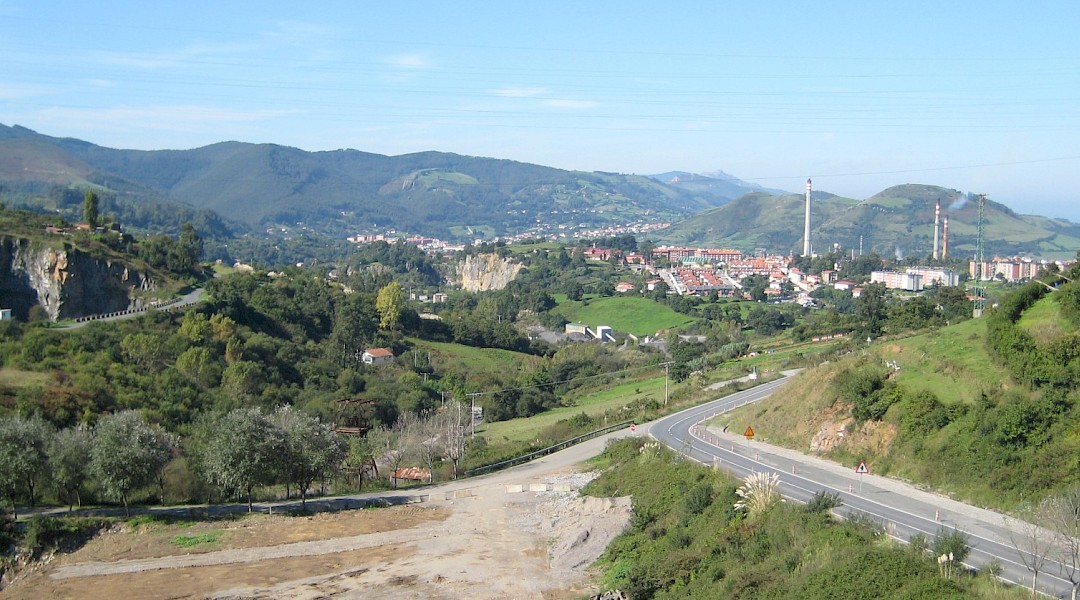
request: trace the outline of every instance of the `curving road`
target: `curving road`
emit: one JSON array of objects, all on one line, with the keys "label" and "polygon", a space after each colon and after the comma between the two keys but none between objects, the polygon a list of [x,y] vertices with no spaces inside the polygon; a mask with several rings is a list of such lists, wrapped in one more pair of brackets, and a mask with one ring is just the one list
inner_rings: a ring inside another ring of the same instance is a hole
[{"label": "curving road", "polygon": [[[932,494],[895,480],[855,472],[855,465],[847,467],[742,437],[743,431],[728,433],[705,426],[703,422],[714,416],[757,401],[781,390],[792,378],[787,377],[659,419],[650,426],[649,435],[668,446],[704,464],[721,467],[741,477],[751,472],[775,473],[779,476],[781,491],[785,497],[804,503],[820,492],[837,494],[844,503],[836,512],[846,517],[864,515],[882,523],[891,536],[904,541],[920,533],[930,541],[941,531],[956,529],[968,535],[972,551],[966,562],[969,567],[982,568],[996,559],[1001,567],[1001,578],[1019,585],[1031,586],[1032,573],[1024,563],[1031,564],[1031,555],[1016,548],[1031,548],[1032,526],[995,513]],[[1055,597],[1068,597],[1071,587],[1063,566],[1047,558],[1038,575],[1038,590]],[[1039,543],[1045,545],[1050,536],[1043,531]]]}]

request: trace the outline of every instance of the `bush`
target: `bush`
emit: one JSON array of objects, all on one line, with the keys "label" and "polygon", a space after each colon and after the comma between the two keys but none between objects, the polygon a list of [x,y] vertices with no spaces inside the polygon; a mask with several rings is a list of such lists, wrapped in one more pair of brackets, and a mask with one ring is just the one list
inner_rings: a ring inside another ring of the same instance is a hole
[{"label": "bush", "polygon": [[839,494],[820,491],[813,496],[810,501],[806,504],[805,509],[811,513],[823,513],[835,508],[842,506],[843,502]]},{"label": "bush", "polygon": [[80,518],[48,517],[38,514],[28,521],[20,543],[23,548],[27,550],[35,557],[39,556],[45,551],[56,549],[67,551],[79,546],[94,535],[98,531],[110,525],[108,520],[95,518]]},{"label": "bush", "polygon": [[956,529],[948,530],[943,528],[939,530],[932,546],[933,556],[952,555],[952,561],[956,564],[960,564],[967,558],[971,550],[969,536],[963,532]]}]

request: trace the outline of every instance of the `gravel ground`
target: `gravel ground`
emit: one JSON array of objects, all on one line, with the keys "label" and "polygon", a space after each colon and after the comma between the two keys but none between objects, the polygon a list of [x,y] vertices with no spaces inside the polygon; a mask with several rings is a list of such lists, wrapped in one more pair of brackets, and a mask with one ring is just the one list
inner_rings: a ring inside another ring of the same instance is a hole
[{"label": "gravel ground", "polygon": [[[595,592],[590,566],[631,518],[630,498],[583,498],[576,492],[596,475],[553,464],[522,475],[507,474],[450,494],[431,494],[433,501],[411,506],[423,513],[435,508],[440,517],[356,535],[336,531],[321,539],[299,539],[284,528],[279,541],[247,547],[226,548],[190,554],[178,548],[170,555],[110,555],[108,560],[95,560],[89,547],[46,566],[32,580],[0,592],[0,598],[72,597],[77,598],[170,598],[265,599],[366,598],[444,600],[521,597],[567,600]],[[363,511],[395,520],[398,508]],[[569,489],[573,491],[527,491],[541,484],[548,490]]]}]

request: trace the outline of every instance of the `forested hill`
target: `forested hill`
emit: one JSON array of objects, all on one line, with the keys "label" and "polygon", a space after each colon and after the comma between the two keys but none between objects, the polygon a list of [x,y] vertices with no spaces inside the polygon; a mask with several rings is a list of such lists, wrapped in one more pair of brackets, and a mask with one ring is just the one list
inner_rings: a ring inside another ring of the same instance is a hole
[{"label": "forested hill", "polygon": [[0,183],[6,195],[22,202],[71,186],[98,186],[103,197],[112,194],[126,199],[175,202],[196,209],[209,209],[224,217],[259,229],[277,226],[306,229],[338,237],[362,231],[397,231],[460,239],[522,232],[541,222],[553,226],[586,224],[591,226],[677,220],[720,204],[725,198],[678,189],[644,176],[570,171],[512,161],[435,152],[388,156],[352,150],[309,152],[279,145],[225,142],[190,150],[137,151],[106,148],[83,141],[42,135],[26,128],[0,126]]},{"label": "forested hill", "polygon": [[[859,249],[887,256],[928,256],[932,253],[935,204],[940,202],[942,216],[949,219],[948,253],[952,256],[973,256],[977,242],[980,202],[970,194],[937,186],[906,184],[888,188],[864,200],[841,197],[823,192],[813,192],[811,213],[812,239],[815,252],[824,253],[837,244],[846,249]],[[760,246],[778,252],[800,252],[802,247],[805,201],[804,195],[791,194],[774,196],[758,191],[678,223],[659,234],[660,241],[703,246],[728,246],[748,251]],[[984,242],[986,255],[1038,255],[1050,257],[1073,257],[1080,246],[1080,225],[1061,219],[1017,214],[1006,206],[988,199],[984,209]]]}]

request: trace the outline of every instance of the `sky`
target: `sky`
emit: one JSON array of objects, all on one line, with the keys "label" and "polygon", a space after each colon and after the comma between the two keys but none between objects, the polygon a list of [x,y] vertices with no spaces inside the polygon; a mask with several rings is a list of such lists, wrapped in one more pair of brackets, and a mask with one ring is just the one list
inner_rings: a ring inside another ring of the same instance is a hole
[{"label": "sky", "polygon": [[721,170],[749,182],[800,193],[808,176],[817,190],[863,199],[898,183],[922,183],[982,194],[1021,213],[1080,220],[1080,3],[1075,0],[952,2],[603,2],[547,0],[543,2],[275,2],[0,0],[0,123],[116,148],[187,149],[227,140],[288,145],[311,151],[347,148],[390,155],[432,150],[507,159],[575,170],[649,174],[677,171],[708,173]]}]

